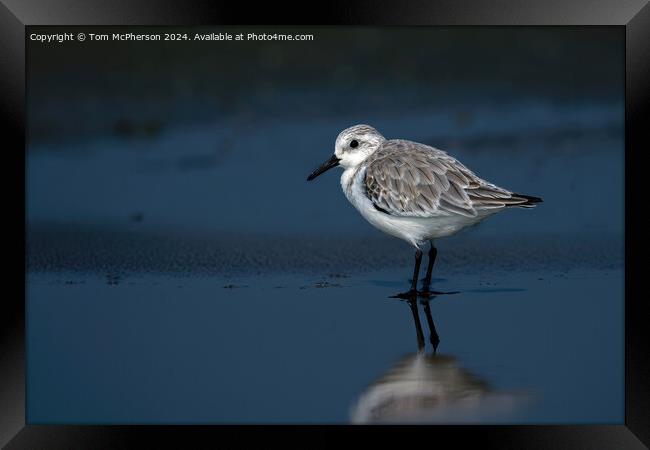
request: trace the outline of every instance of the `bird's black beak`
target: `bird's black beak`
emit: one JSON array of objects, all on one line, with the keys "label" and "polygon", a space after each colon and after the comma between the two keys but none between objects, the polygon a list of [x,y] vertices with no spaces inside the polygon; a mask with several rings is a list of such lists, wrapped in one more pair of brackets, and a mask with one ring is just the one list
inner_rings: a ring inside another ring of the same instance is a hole
[{"label": "bird's black beak", "polygon": [[325,162],[319,167],[316,169],[308,176],[307,181],[310,181],[314,179],[318,176],[330,169],[339,165],[340,159],[333,155],[330,159]]}]

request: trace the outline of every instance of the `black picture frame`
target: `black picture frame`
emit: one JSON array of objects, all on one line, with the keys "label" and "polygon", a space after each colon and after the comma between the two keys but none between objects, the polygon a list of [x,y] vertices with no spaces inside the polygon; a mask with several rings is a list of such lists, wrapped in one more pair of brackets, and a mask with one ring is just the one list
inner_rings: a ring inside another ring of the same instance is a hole
[{"label": "black picture frame", "polygon": [[[252,436],[251,430],[276,438],[283,431],[291,431],[290,436],[310,447],[324,442],[319,438],[334,431],[365,436],[375,432],[388,444],[397,431],[412,438],[426,438],[435,442],[448,441],[460,448],[470,445],[502,449],[541,448],[601,448],[622,449],[645,448],[650,444],[650,406],[648,312],[641,287],[642,251],[638,244],[643,220],[634,216],[634,206],[643,205],[641,185],[642,175],[641,155],[650,148],[646,131],[650,124],[650,7],[647,0],[560,0],[530,1],[516,0],[371,1],[355,0],[280,5],[274,2],[260,3],[252,7],[243,2],[176,1],[72,1],[0,0],[0,97],[4,169],[3,173],[6,236],[5,251],[12,273],[6,274],[5,284],[16,288],[4,294],[0,347],[0,443],[8,449],[29,448],[124,448],[134,446],[136,442],[146,442],[146,447],[190,447],[187,442],[195,439],[223,441],[227,437],[240,439],[240,444]],[[625,235],[625,423],[618,425],[468,426],[383,427],[319,426],[289,427],[239,426],[154,426],[28,425],[25,414],[25,272],[17,263],[26,259],[25,206],[25,74],[26,25],[203,25],[207,24],[327,25],[480,26],[613,26],[625,28],[625,190],[626,194]]]}]

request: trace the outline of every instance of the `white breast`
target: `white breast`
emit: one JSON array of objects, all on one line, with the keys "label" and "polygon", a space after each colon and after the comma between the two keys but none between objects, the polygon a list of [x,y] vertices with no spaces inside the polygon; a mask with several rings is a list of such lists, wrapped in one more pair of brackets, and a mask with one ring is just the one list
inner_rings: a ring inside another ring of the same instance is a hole
[{"label": "white breast", "polygon": [[429,240],[450,235],[483,219],[483,217],[470,218],[463,216],[450,214],[442,212],[438,215],[430,217],[404,217],[392,216],[376,209],[365,193],[365,188],[363,183],[366,167],[362,166],[346,169],[341,176],[341,186],[346,197],[368,222],[385,233],[402,239],[417,247],[421,246]]}]

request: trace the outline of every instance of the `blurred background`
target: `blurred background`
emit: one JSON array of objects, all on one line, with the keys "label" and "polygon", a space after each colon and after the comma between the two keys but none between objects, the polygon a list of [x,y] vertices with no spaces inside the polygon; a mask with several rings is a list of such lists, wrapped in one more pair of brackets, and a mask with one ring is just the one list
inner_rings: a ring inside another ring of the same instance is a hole
[{"label": "blurred background", "polygon": [[[463,300],[450,300],[442,322],[444,351],[461,357],[460,363],[499,387],[532,386],[541,390],[542,407],[507,420],[542,422],[622,422],[622,380],[624,157],[624,30],[614,27],[353,27],[60,28],[30,27],[30,33],[74,32],[97,33],[259,33],[314,34],[314,41],[258,41],[28,42],[27,259],[30,323],[31,401],[31,421],[140,420],[345,421],[348,402],[410,348],[409,325],[393,328],[395,317],[410,318],[383,299],[407,287],[413,255],[409,246],[370,227],[343,197],[335,169],[308,184],[305,176],[332,154],[337,133],[354,124],[367,122],[389,138],[411,139],[444,149],[489,182],[545,200],[537,209],[506,211],[471,229],[438,243],[437,282],[450,290],[464,290]],[[272,382],[240,377],[255,370],[255,362],[242,357],[229,337],[243,329],[252,338],[271,339],[265,358],[285,360],[278,347],[304,359],[285,361]],[[141,398],[136,383],[96,354],[98,347],[118,358],[131,354],[132,375],[158,379]],[[354,362],[368,349],[359,340],[358,325],[368,310],[374,311],[376,360]],[[197,340],[211,345],[205,352],[219,356],[191,386],[187,382],[194,372],[179,373],[179,364],[195,368],[206,358],[185,350],[180,341],[195,349]],[[116,302],[129,309],[135,329],[152,333],[144,345],[137,334],[119,335],[107,316],[121,321]],[[294,322],[296,301],[305,317],[323,313],[330,321],[315,335]],[[277,309],[264,310],[271,321],[253,324],[242,316],[254,304],[266,308],[272,299]],[[189,391],[173,400],[174,412],[150,401],[174,395],[180,384]],[[466,331],[467,313],[478,308],[490,319]],[[304,372],[325,384],[314,386],[284,375]],[[99,396],[95,379],[122,380]],[[131,416],[112,403],[127,398],[135,405]],[[142,352],[160,356],[153,368],[141,362]],[[288,339],[294,326],[312,339]],[[319,399],[318,408],[299,403],[306,395]],[[147,328],[152,310],[156,310],[157,329]],[[344,307],[346,319],[323,309]],[[223,314],[240,306],[241,320]],[[192,312],[180,308],[179,300],[193,304]],[[69,401],[70,389],[87,393]],[[254,408],[239,407],[243,395]],[[67,397],[65,412],[54,407]],[[534,355],[546,355],[543,369]],[[225,353],[232,370],[223,372]],[[242,300],[224,306],[221,298]],[[212,317],[218,324],[201,322],[201,317]],[[229,384],[214,381],[232,375]]]},{"label": "blurred background", "polygon": [[[623,118],[623,33],[614,28],[361,28],[316,27],[272,30],[281,33],[312,33],[315,40],[308,42],[72,42],[61,45],[29,44],[29,87],[28,214],[31,221],[91,222],[114,226],[164,227],[168,230],[262,232],[312,235],[316,232],[372,235],[364,221],[348,206],[339,191],[336,170],[312,185],[304,182],[307,173],[331,155],[337,132],[358,122],[373,125],[388,138],[412,139],[445,149],[490,182],[549,200],[536,214],[510,214],[491,230],[506,226],[516,233],[533,231],[622,232]],[[219,32],[246,33],[248,28],[219,28]],[[190,29],[190,34],[216,31],[209,29]],[[94,32],[111,33],[115,29],[99,28]],[[598,207],[604,200],[612,205],[607,208]]]}]

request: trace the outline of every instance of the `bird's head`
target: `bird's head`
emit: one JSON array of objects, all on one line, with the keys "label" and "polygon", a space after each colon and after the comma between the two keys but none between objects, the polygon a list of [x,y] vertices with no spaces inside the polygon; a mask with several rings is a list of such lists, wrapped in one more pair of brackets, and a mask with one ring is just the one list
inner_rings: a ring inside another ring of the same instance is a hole
[{"label": "bird's head", "polygon": [[355,167],[362,163],[365,159],[377,150],[385,139],[376,129],[368,125],[356,125],[342,131],[338,136],[335,143],[334,155],[328,160],[311,173],[307,179],[310,181],[331,168],[339,165],[346,169]]}]

